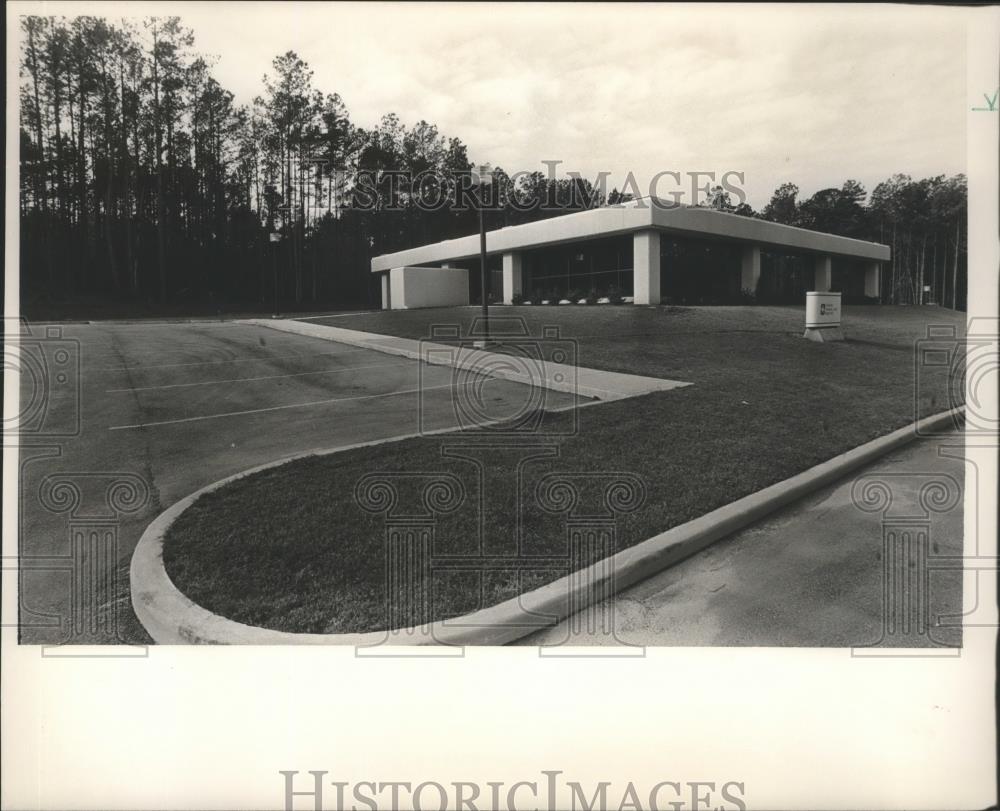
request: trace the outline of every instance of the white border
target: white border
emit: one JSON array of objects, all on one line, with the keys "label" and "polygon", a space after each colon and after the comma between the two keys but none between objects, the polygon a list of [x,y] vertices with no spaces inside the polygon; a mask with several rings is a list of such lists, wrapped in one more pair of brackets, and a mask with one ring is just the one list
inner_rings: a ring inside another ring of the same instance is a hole
[{"label": "white border", "polygon": [[[568,779],[652,784],[661,780],[743,780],[751,808],[974,808],[994,802],[993,629],[968,630],[961,658],[852,660],[847,650],[651,649],[644,660],[539,659],[534,650],[478,649],[457,660],[365,660],[334,648],[157,648],[144,659],[42,659],[37,648],[15,646],[11,628],[2,629],[3,806],[22,808],[278,808],[282,802],[280,769],[326,769],[339,780],[539,780],[541,769],[562,769]],[[968,114],[970,221],[970,316],[997,316],[997,115]],[[934,12],[968,16],[969,106],[997,85],[998,11],[994,8],[957,8]],[[17,70],[7,70],[6,315],[15,315],[17,296],[17,122]],[[981,553],[996,555],[996,449],[977,449],[979,498],[966,501],[967,526],[978,520]],[[3,554],[16,548],[16,462],[4,452]],[[11,618],[17,598],[4,575],[3,619]],[[7,25],[7,59],[17,59],[17,26]],[[5,379],[5,409],[17,400],[17,382]],[[925,12],[898,5],[882,8],[885,15]],[[130,3],[129,14],[147,11]],[[979,595],[995,602],[994,590]]]}]

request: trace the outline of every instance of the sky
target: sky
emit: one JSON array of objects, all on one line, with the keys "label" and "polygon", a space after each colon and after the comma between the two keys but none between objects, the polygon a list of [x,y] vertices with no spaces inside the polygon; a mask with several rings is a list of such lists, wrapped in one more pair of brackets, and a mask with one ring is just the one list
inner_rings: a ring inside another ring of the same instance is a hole
[{"label": "sky", "polygon": [[[515,170],[547,170],[541,161],[560,161],[556,174],[573,170],[593,179],[600,171],[610,172],[609,189],[631,172],[646,192],[657,172],[681,172],[681,185],[665,174],[654,191],[690,193],[690,172],[743,172],[743,180],[730,176],[758,209],[780,183],[795,182],[805,195],[855,178],[871,191],[878,182],[899,171],[917,177],[965,172],[967,108],[981,98],[966,88],[966,22],[960,9],[895,6],[689,6],[642,4],[334,4],[189,2],[173,3],[86,4],[89,12],[110,17],[178,14],[195,33],[195,50],[217,56],[214,76],[244,104],[263,91],[262,79],[275,55],[293,49],[313,68],[316,88],[341,94],[356,125],[370,127],[390,111],[408,125],[424,119],[467,144],[471,160]],[[79,7],[38,3],[44,13],[79,13]]]}]

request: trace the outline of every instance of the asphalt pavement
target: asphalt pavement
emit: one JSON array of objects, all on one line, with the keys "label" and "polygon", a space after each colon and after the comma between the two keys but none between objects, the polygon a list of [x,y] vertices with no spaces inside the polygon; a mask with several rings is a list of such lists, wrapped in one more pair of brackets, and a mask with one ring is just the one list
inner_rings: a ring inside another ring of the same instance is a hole
[{"label": "asphalt pavement", "polygon": [[961,644],[962,579],[954,564],[963,553],[963,447],[960,433],[941,438],[917,441],[747,528],[600,604],[519,641],[521,645],[753,646],[945,648]]},{"label": "asphalt pavement", "polygon": [[[39,375],[22,375],[22,413],[31,414],[42,429],[21,438],[20,566],[22,641],[32,643],[147,641],[132,613],[127,580],[130,554],[146,525],[165,508],[203,486],[240,471],[293,454],[455,427],[464,419],[454,369],[321,340],[233,322],[171,323],[103,323],[33,326],[36,356],[48,359]],[[496,419],[515,415],[532,399],[527,385],[485,377],[476,389],[478,415]],[[575,402],[570,394],[545,392],[545,406],[557,409]],[[48,413],[39,417],[31,402],[44,390]],[[88,610],[95,586],[103,595],[97,612]],[[114,574],[111,584],[87,573],[96,570]],[[118,566],[104,565],[104,556],[116,558]],[[37,379],[53,377],[39,388]]]}]

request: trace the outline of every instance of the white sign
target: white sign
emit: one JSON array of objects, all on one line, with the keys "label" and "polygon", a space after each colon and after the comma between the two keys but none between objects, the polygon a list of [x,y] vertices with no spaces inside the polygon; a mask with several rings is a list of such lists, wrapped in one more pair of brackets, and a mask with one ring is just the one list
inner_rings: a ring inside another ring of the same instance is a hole
[{"label": "white sign", "polygon": [[806,292],[806,329],[818,328],[839,327],[841,323],[841,293],[821,292]]}]

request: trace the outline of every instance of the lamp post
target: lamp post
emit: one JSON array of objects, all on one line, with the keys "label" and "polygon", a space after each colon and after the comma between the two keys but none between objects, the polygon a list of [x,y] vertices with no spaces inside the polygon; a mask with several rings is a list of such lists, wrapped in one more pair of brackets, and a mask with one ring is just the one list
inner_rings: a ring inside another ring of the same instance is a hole
[{"label": "lamp post", "polygon": [[274,311],[274,317],[279,316],[279,286],[277,264],[278,243],[280,243],[281,237],[279,231],[272,231],[269,235],[269,240],[272,246],[271,252],[272,256]]},{"label": "lamp post", "polygon": [[481,300],[483,323],[483,340],[474,342],[477,348],[487,349],[490,337],[489,330],[488,281],[486,247],[486,236],[484,215],[485,203],[485,189],[493,183],[492,167],[488,163],[477,166],[473,173],[474,182],[479,186],[480,264],[481,274]]}]

